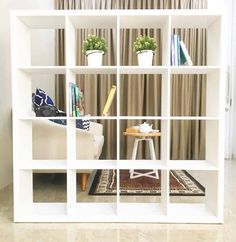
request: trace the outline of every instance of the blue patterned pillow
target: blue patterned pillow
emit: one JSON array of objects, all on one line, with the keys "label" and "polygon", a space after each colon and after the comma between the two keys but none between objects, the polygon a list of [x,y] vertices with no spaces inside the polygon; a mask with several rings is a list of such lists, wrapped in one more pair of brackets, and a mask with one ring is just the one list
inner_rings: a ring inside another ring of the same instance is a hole
[{"label": "blue patterned pillow", "polygon": [[[89,131],[90,125],[90,120],[85,118],[83,119],[77,119],[76,122],[76,128],[81,129],[83,129]],[[67,123],[66,119],[48,119],[51,121],[58,124],[63,125],[67,125]]]},{"label": "blue patterned pillow", "polygon": [[46,92],[38,88],[37,87],[35,94],[33,94],[32,99],[33,102],[35,106],[54,106],[54,102],[53,101],[50,97],[51,96],[48,96]]}]

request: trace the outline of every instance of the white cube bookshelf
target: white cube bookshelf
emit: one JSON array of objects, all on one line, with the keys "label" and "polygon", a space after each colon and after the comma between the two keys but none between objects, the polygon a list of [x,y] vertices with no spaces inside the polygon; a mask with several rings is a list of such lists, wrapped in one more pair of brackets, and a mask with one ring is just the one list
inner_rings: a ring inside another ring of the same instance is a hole
[{"label": "white cube bookshelf", "polygon": [[[12,75],[13,126],[14,186],[14,222],[149,222],[180,223],[223,223],[223,188],[224,158],[223,154],[224,82],[224,50],[223,19],[221,13],[212,12],[208,10],[77,10],[50,11],[12,11],[11,16]],[[91,119],[117,120],[117,155],[116,160],[90,160],[84,161],[76,160],[76,136],[75,119],[66,115],[67,125],[66,131],[67,157],[63,160],[34,160],[32,146],[32,126],[35,121],[44,121],[48,118],[36,117],[32,114],[31,94],[31,78],[33,74],[64,74],[66,78],[67,96],[67,111],[69,106],[68,93],[69,82],[76,82],[76,74],[115,74],[117,89],[117,116],[109,117],[92,116]],[[120,76],[124,74],[161,74],[162,78],[161,116],[120,116]],[[120,159],[120,121],[129,119],[140,120],[161,120],[161,160],[140,160],[134,161]],[[162,49],[162,65],[149,67],[129,66],[121,66],[120,61],[120,29],[151,28],[161,29]],[[76,66],[76,32],[77,28],[99,28],[116,29],[116,65],[93,68],[85,66]],[[170,110],[171,96],[171,77],[175,74],[202,74],[207,75],[206,106],[206,116],[171,116]],[[170,160],[170,124],[176,120],[200,120],[206,122],[206,160]],[[123,203],[120,198],[119,191],[120,169],[161,169],[161,195],[159,203]],[[173,28],[205,28],[207,35],[207,66],[170,66],[170,38]],[[76,172],[81,169],[115,169],[117,173],[117,188],[116,203],[81,203],[76,201]],[[65,29],[65,51],[66,61],[65,66],[33,66],[31,62],[30,29]],[[169,172],[173,169],[208,174],[203,177],[206,194],[204,203],[174,203],[170,201],[169,190]],[[67,201],[63,203],[33,203],[33,172],[38,170],[52,171],[59,170],[67,173]]]}]

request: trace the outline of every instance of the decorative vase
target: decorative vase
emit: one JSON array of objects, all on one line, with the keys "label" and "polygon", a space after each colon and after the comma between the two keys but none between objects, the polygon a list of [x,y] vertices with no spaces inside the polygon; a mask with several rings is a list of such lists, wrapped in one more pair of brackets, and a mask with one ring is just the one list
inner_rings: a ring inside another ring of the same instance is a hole
[{"label": "decorative vase", "polygon": [[93,67],[97,67],[102,66],[102,64],[103,56],[104,52],[99,50],[88,50],[90,51],[86,51],[87,60],[88,64],[88,66]]},{"label": "decorative vase", "polygon": [[137,52],[138,61],[138,65],[141,66],[152,66],[154,52],[151,50],[145,50]]}]

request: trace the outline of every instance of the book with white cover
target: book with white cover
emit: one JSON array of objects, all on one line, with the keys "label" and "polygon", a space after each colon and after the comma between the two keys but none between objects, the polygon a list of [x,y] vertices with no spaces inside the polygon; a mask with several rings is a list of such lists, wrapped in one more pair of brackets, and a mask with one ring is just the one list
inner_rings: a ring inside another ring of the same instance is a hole
[{"label": "book with white cover", "polygon": [[172,33],[171,38],[171,65],[174,66],[175,64],[175,53],[174,40],[174,36]]},{"label": "book with white cover", "polygon": [[192,66],[193,64],[190,56],[185,45],[183,41],[180,41],[180,46],[184,54],[186,59],[189,66]]}]

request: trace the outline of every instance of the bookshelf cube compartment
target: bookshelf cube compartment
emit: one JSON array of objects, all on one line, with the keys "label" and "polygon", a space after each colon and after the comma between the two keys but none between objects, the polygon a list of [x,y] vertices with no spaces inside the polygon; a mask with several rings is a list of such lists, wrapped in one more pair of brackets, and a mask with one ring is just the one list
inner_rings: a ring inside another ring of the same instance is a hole
[{"label": "bookshelf cube compartment", "polygon": [[[141,162],[141,160],[150,160],[150,164],[152,166],[151,164],[160,163],[161,155],[161,150],[160,146],[162,138],[161,134],[154,137],[144,136],[136,136],[138,137],[133,136],[134,134],[125,133],[127,128],[135,127],[136,131],[138,126],[143,123],[146,122],[150,125],[152,125],[153,130],[159,130],[159,132],[162,132],[161,124],[161,120],[156,119],[154,120],[150,119],[146,119],[143,117],[139,119],[128,119],[130,118],[120,120],[120,159],[129,162],[132,167],[132,160],[131,162],[132,157],[137,160]],[[154,151],[151,151],[152,144],[149,143],[152,141],[154,146]],[[152,158],[152,154],[155,153],[155,158],[153,155],[153,161]],[[126,150],[129,152],[125,153],[122,151]],[[127,147],[127,149],[124,149],[124,147]]]},{"label": "bookshelf cube compartment", "polygon": [[163,42],[161,41],[166,37],[164,33],[163,34],[161,29],[139,29],[139,27],[135,29],[121,29],[120,34],[120,65],[123,66],[138,66],[138,59],[137,55],[132,46],[127,47],[127,38],[129,38],[129,41],[133,44],[138,36],[142,35],[142,36],[146,35],[152,38],[156,41],[157,47],[154,53],[153,57],[152,66],[164,66],[168,65],[169,57],[167,60],[166,55],[166,51],[165,53],[164,48],[168,48],[165,43],[167,41]]},{"label": "bookshelf cube compartment", "polygon": [[[186,117],[192,118],[196,117],[197,118],[214,119],[218,120],[220,113],[220,108],[219,104],[221,83],[220,82],[220,74],[217,70],[206,74],[175,74],[171,75],[171,114],[173,118],[177,117],[188,118]],[[178,94],[176,94],[176,90],[179,90]]]},{"label": "bookshelf cube compartment", "polygon": [[[178,116],[197,116],[195,117],[202,116],[206,116],[206,105],[207,99],[206,101],[207,75],[194,75],[188,74],[182,75],[172,75],[171,78],[171,114],[173,117]],[[176,90],[179,90],[177,94]]]},{"label": "bookshelf cube compartment", "polygon": [[33,174],[33,202],[36,203],[66,203],[67,201],[67,179],[66,170],[61,170],[61,174],[56,172],[50,173],[47,171],[43,173],[41,172],[43,171],[37,171],[35,170]]},{"label": "bookshelf cube compartment", "polygon": [[[107,118],[111,117],[115,117],[117,114],[117,76],[113,74],[99,74],[99,69],[96,74],[80,74],[76,75],[72,70],[71,73],[73,83],[77,83],[76,84],[79,89],[79,92],[82,92],[83,98],[79,97],[78,103],[79,102],[78,106],[83,106],[84,114],[82,112],[80,116],[86,115],[98,117],[103,115],[103,112],[112,88],[115,87],[115,91],[110,103],[109,108],[106,113]],[[70,82],[68,85],[68,105],[69,105],[68,109],[71,110],[71,104],[72,106],[73,100],[73,88],[71,92],[70,86]],[[70,117],[72,111],[70,111],[69,115]],[[74,110],[76,108],[76,107],[72,109]]]},{"label": "bookshelf cube compartment", "polygon": [[169,64],[169,42],[165,40],[168,38],[170,29],[169,20],[169,16],[151,16],[153,15],[145,16],[140,16],[131,15],[127,16],[120,16],[120,62],[122,66],[130,65],[130,62],[132,63],[131,65],[138,65],[136,53],[133,50],[133,48],[129,48],[127,52],[126,47],[125,41],[127,41],[127,36],[129,36],[129,41],[134,42],[139,35],[147,35],[154,38],[156,41],[159,40],[157,43],[157,48],[154,55],[153,64],[154,66],[167,65]]},{"label": "bookshelf cube compartment", "polygon": [[[161,170],[151,169],[146,169],[121,169],[119,172],[119,181],[120,203],[161,203],[161,186],[162,188],[161,179]],[[130,177],[134,176],[134,178]]]},{"label": "bookshelf cube compartment", "polygon": [[[183,33],[188,29],[195,29],[190,31],[201,32],[202,30],[202,34],[207,36],[207,40],[206,45],[202,41],[202,47],[198,46],[207,51],[206,58],[206,65],[214,65],[219,66],[221,65],[222,57],[221,47],[223,43],[222,40],[221,27],[222,29],[222,16],[217,14],[208,15],[206,14],[198,15],[199,14],[186,15],[184,14],[179,16],[175,15],[171,16],[171,27],[177,29],[181,29],[184,38],[184,36],[188,37]],[[194,65],[198,65],[198,62],[195,60],[193,60]],[[193,52],[195,50],[190,50],[190,57]],[[196,38],[200,37],[199,33]],[[188,43],[184,43],[187,45],[188,47]],[[194,20],[199,19],[196,21]]]},{"label": "bookshelf cube compartment", "polygon": [[[167,99],[167,93],[162,97],[161,93],[167,90],[161,90],[165,88],[165,85],[162,86],[162,83],[166,81],[165,76],[160,75],[156,74],[142,74],[138,75],[132,74],[134,75],[123,74],[125,75],[121,75],[120,82],[120,116],[161,116],[162,112],[164,113],[168,110],[162,110],[162,100],[164,103],[164,99]],[[139,88],[140,84],[143,88],[141,89]],[[132,86],[132,89],[128,88]],[[151,95],[147,95],[148,92]]]},{"label": "bookshelf cube compartment", "polygon": [[[159,177],[157,179],[143,176],[130,179],[130,175],[133,170],[124,170],[122,169],[118,171],[120,172],[119,181],[119,194],[120,192],[119,200],[118,213],[122,220],[122,221],[126,221],[127,217],[132,216],[136,216],[134,218],[144,222],[148,219],[155,222],[158,218],[159,221],[166,221],[168,197],[168,180],[167,171],[159,169],[158,172]],[[135,171],[142,173],[148,173],[153,171],[145,169]]]},{"label": "bookshelf cube compartment", "polygon": [[83,42],[87,39],[89,35],[95,35],[101,37],[105,39],[107,46],[107,50],[105,54],[104,52],[103,59],[103,66],[116,66],[116,55],[117,45],[116,41],[117,37],[117,20],[116,16],[103,16],[103,18],[96,16],[70,16],[67,20],[67,35],[68,40],[72,45],[68,46],[69,54],[71,57],[69,61],[72,66],[78,65],[79,66],[87,66],[87,58],[83,50]]},{"label": "bookshelf cube compartment", "polygon": [[[65,68],[61,68],[37,67],[24,67],[17,69],[16,81],[13,88],[15,90],[13,96],[15,108],[17,110],[16,114],[18,118],[25,119],[32,119],[36,118],[36,112],[35,114],[32,98],[33,100],[33,93],[35,93],[37,88],[43,90],[52,100],[55,106],[62,111],[66,112],[66,106],[60,105],[60,102],[56,103],[55,90],[55,85],[57,81],[62,86],[66,86],[65,75]],[[43,99],[46,95],[39,95],[43,98],[37,100],[43,103]],[[66,100],[66,92],[63,97],[63,95],[59,98]],[[44,102],[47,100],[45,98]]]},{"label": "bookshelf cube compartment", "polygon": [[[114,178],[114,177],[116,173],[116,169],[89,169],[85,170],[76,170],[77,172],[76,180],[77,184],[76,195],[77,193],[77,203],[116,203],[117,197],[117,193],[116,178]],[[84,172],[87,176],[86,189],[86,192],[81,190],[83,175]]]},{"label": "bookshelf cube compartment", "polygon": [[86,54],[83,50],[83,44],[85,40],[90,36],[88,35],[94,35],[101,38],[105,39],[106,44],[107,48],[106,52],[103,54],[102,59],[102,66],[116,66],[117,62],[116,55],[117,57],[117,45],[116,41],[117,37],[117,31],[115,28],[109,29],[101,29],[101,27],[97,28],[99,29],[76,29],[76,61],[76,65],[81,66],[88,66],[88,62]]},{"label": "bookshelf cube compartment", "polygon": [[[14,48],[20,58],[16,58],[16,66],[54,66],[56,65],[54,57],[55,55],[55,36],[59,33],[55,31],[60,29],[61,32],[64,32],[65,24],[65,17],[61,16],[20,16],[14,18],[15,26],[15,33],[16,37],[14,40]],[[65,63],[57,63],[57,65],[65,65]],[[23,38],[19,38],[20,35]]]},{"label": "bookshelf cube compartment", "polygon": [[[181,218],[182,222],[187,221],[197,222],[200,219],[205,222],[209,222],[213,220],[217,217],[219,218],[219,222],[222,218],[223,212],[221,208],[221,204],[224,198],[219,198],[219,192],[222,188],[222,184],[220,182],[222,178],[217,171],[211,171],[189,170],[170,170],[170,203],[168,209],[168,215],[172,220],[179,215],[182,214]],[[172,177],[179,177],[179,188],[178,191],[174,190],[178,187],[176,184],[172,187],[171,183]],[[216,186],[219,189],[215,189]]]},{"label": "bookshelf cube compartment", "polygon": [[44,119],[42,120],[36,120],[32,121],[32,155],[34,160],[46,160],[50,161],[57,160],[67,160],[67,130],[66,119]]},{"label": "bookshelf cube compartment", "polygon": [[[221,134],[220,126],[219,125],[219,121],[215,120],[172,120],[171,123],[170,146],[170,159],[168,162],[168,167],[171,169],[182,169],[186,168],[196,170],[194,169],[205,170],[217,170],[221,165],[221,154],[219,150],[220,146],[219,138]],[[189,153],[183,152],[186,151],[188,146],[195,147],[195,152]],[[201,142],[196,143],[194,138],[200,135]]]},{"label": "bookshelf cube compartment", "polygon": [[[105,166],[109,164],[112,166],[117,158],[117,153],[116,149],[117,145],[117,138],[116,140],[117,132],[117,124],[116,120],[102,119],[98,120],[90,119],[86,122],[89,126],[89,130],[81,129],[80,125],[82,120],[83,123],[83,118],[79,118],[76,120],[70,120],[72,127],[71,131],[73,133],[70,140],[77,139],[75,140],[76,144],[75,151],[76,162],[75,166],[79,168],[80,167],[85,167],[89,168],[89,164],[92,166],[98,164],[102,166]],[[108,136],[108,131],[113,133],[112,140]],[[72,147],[69,148],[72,149]]]}]

